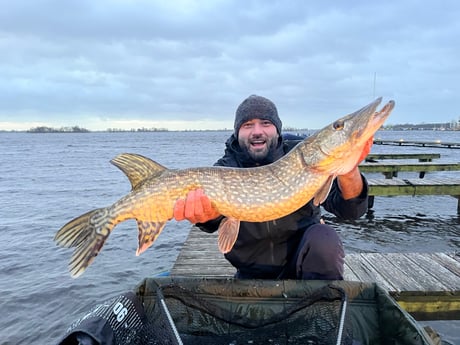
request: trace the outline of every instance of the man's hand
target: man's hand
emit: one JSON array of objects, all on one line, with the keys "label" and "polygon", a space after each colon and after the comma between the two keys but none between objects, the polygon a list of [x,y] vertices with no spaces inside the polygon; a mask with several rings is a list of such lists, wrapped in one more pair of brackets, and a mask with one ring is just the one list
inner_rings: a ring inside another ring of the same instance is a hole
[{"label": "man's hand", "polygon": [[338,182],[341,193],[344,199],[350,199],[359,196],[361,193],[363,188],[363,184],[360,172],[358,166],[360,162],[364,160],[369,153],[373,144],[373,137],[371,137],[365,144],[358,161],[356,167],[346,174],[337,177]]},{"label": "man's hand", "polygon": [[193,224],[199,223],[203,223],[216,218],[221,215],[215,209],[212,205],[210,199],[204,194],[203,189],[200,188],[189,192],[185,199],[178,199],[175,204],[173,212],[173,216],[175,220],[180,221],[185,219],[190,221]]}]

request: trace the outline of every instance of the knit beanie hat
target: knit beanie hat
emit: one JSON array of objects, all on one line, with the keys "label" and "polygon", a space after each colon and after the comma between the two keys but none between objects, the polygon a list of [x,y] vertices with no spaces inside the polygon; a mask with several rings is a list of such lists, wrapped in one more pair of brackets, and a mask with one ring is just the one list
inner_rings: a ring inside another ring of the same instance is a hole
[{"label": "knit beanie hat", "polygon": [[234,134],[237,138],[238,132],[242,124],[253,119],[257,119],[268,120],[273,123],[277,130],[278,134],[281,134],[282,127],[282,123],[278,115],[277,109],[274,103],[268,99],[261,96],[251,95],[242,102],[239,106],[236,111],[234,126]]}]

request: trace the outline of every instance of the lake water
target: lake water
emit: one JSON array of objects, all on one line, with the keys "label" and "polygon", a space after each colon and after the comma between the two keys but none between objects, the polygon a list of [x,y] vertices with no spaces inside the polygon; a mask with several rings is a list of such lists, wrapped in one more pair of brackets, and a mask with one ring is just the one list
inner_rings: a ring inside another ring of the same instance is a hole
[{"label": "lake water", "polygon": [[[66,268],[72,251],[56,247],[53,240],[56,231],[69,220],[89,210],[111,204],[130,190],[130,185],[123,173],[109,163],[110,159],[122,152],[131,152],[145,155],[170,168],[180,168],[212,165],[223,153],[224,143],[231,132],[184,132],[49,134],[7,133],[0,133],[0,293],[0,344],[54,344],[62,337],[68,326],[91,307],[105,299],[134,288],[144,277],[170,270],[190,229],[189,222],[169,222],[155,244],[140,257],[135,256],[137,245],[137,229],[134,220],[119,224],[100,254],[84,275],[77,279],[71,279]],[[376,198],[372,217],[365,217],[355,222],[340,224],[340,234],[348,252],[452,252],[460,250],[460,219],[456,212],[457,200],[448,196],[408,197]],[[460,132],[387,132],[378,132],[376,137],[388,139],[460,141]],[[441,152],[441,161],[460,161],[460,149],[450,149],[383,146],[374,145],[372,152]],[[460,321],[441,321],[430,323],[451,342],[460,344]],[[326,214],[326,219],[334,224],[335,218]]]}]

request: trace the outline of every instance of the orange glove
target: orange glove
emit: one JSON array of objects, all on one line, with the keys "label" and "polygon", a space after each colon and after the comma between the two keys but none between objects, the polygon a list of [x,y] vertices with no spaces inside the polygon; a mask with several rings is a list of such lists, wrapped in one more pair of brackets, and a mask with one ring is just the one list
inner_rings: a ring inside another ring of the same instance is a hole
[{"label": "orange glove", "polygon": [[180,221],[185,219],[189,220],[192,224],[203,223],[216,218],[220,216],[216,209],[212,206],[210,199],[204,194],[203,189],[199,189],[193,190],[188,193],[185,199],[178,199],[174,206],[173,212],[173,216],[175,220]]},{"label": "orange glove", "polygon": [[367,156],[371,150],[373,143],[374,139],[372,136],[365,144],[362,152],[360,157],[358,161],[358,164],[364,160]]}]

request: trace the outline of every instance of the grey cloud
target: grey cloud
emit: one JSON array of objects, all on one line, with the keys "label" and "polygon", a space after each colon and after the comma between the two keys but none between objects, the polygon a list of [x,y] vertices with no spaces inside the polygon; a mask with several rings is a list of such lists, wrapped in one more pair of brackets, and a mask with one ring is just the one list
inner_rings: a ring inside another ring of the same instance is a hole
[{"label": "grey cloud", "polygon": [[42,118],[47,119],[76,118],[89,114],[113,118],[190,120],[208,118],[232,118],[234,110],[242,99],[252,93],[262,94],[275,100],[285,118],[283,122],[289,126],[319,127],[347,111],[351,111],[379,96],[396,99],[397,107],[391,122],[417,122],[443,119],[447,121],[457,118],[455,96],[459,92],[457,59],[459,50],[454,43],[460,32],[457,20],[460,5],[453,1],[447,1],[442,8],[436,1],[417,2],[408,0],[374,3],[366,1],[314,3],[303,1],[180,1],[176,2],[148,1],[38,1],[30,2],[18,0],[7,4],[0,15],[0,121],[8,114],[16,114],[18,119]]}]

